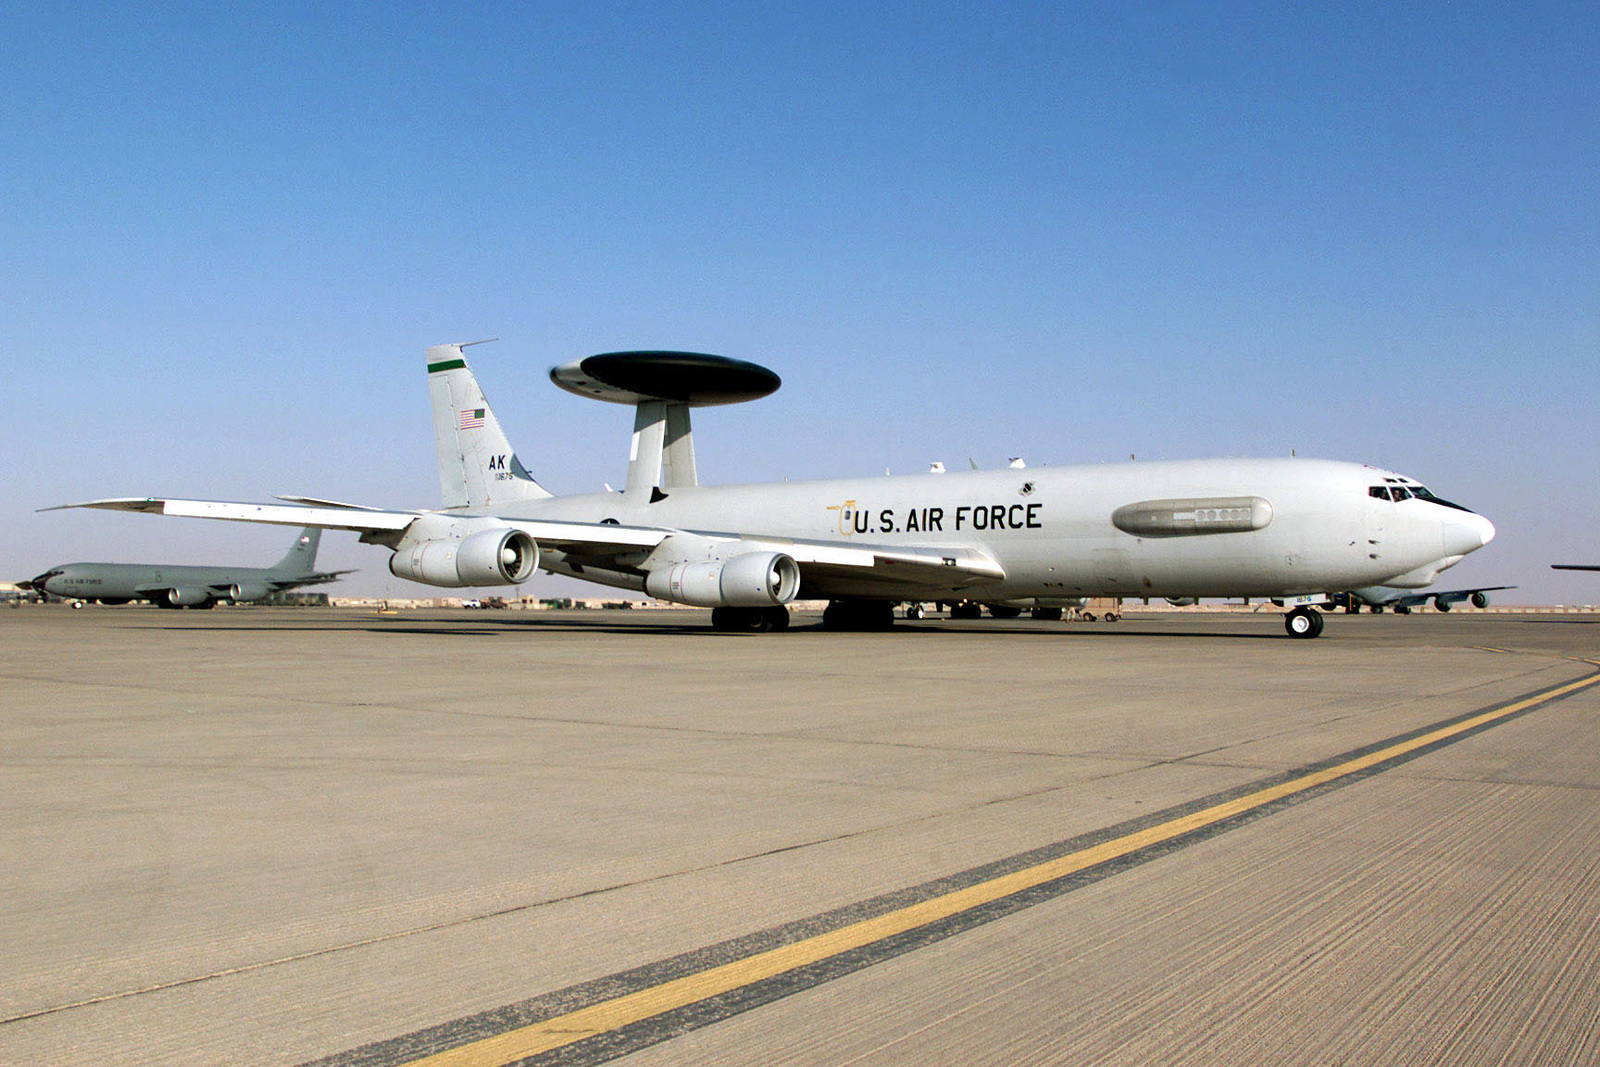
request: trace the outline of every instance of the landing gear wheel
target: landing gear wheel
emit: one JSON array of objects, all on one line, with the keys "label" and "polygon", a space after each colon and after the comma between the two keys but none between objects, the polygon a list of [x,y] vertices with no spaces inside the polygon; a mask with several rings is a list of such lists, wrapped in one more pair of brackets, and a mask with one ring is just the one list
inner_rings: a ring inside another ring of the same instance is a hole
[{"label": "landing gear wheel", "polygon": [[982,614],[982,607],[974,602],[962,601],[955,604],[950,608],[949,617],[953,619],[971,620],[981,618]]},{"label": "landing gear wheel", "polygon": [[924,618],[925,611],[921,603],[915,603],[907,606],[904,610],[904,617],[909,620],[920,620]]},{"label": "landing gear wheel", "polygon": [[1036,620],[1051,621],[1060,621],[1063,617],[1063,609],[1059,607],[1038,607],[1031,609],[1031,618]]},{"label": "landing gear wheel", "polygon": [[763,633],[787,629],[789,624],[789,612],[784,606],[762,608],[719,607],[712,610],[712,625],[715,630],[726,632]]},{"label": "landing gear wheel", "polygon": [[1299,639],[1310,639],[1318,637],[1322,632],[1325,623],[1321,613],[1305,607],[1298,607],[1289,612],[1285,617],[1285,629],[1291,637]]},{"label": "landing gear wheel", "polygon": [[823,625],[826,630],[851,632],[884,631],[892,628],[895,620],[892,602],[873,600],[837,600],[829,603],[823,614]]},{"label": "landing gear wheel", "polygon": [[991,617],[998,619],[1012,619],[1020,617],[1022,609],[1016,606],[991,604],[986,607]]}]

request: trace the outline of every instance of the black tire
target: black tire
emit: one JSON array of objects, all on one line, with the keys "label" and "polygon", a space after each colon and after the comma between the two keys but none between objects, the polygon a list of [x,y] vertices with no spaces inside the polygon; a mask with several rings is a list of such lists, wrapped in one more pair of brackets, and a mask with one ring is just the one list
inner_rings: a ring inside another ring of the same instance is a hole
[{"label": "black tire", "polygon": [[823,627],[828,630],[846,632],[884,631],[892,628],[895,621],[893,602],[885,600],[838,600],[830,602],[823,615]]},{"label": "black tire", "polygon": [[1285,628],[1290,637],[1298,639],[1313,639],[1319,636],[1323,630],[1324,622],[1321,613],[1305,607],[1298,607],[1289,612],[1285,617]]},{"label": "black tire", "polygon": [[712,628],[722,632],[745,633],[762,633],[780,631],[788,628],[790,619],[787,608],[782,606],[764,608],[719,607],[712,610]]}]

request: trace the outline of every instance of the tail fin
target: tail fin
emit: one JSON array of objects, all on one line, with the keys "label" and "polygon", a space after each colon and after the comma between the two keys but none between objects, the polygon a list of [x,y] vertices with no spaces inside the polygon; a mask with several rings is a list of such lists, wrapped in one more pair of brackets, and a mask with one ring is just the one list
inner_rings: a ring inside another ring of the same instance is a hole
[{"label": "tail fin", "polygon": [[444,508],[483,507],[523,500],[549,498],[551,494],[535,482],[515,454],[464,357],[462,343],[427,348],[430,393],[437,448],[441,488]]},{"label": "tail fin", "polygon": [[313,527],[306,527],[300,531],[287,553],[270,569],[280,574],[298,576],[315,573],[315,561],[319,546],[322,529]]}]

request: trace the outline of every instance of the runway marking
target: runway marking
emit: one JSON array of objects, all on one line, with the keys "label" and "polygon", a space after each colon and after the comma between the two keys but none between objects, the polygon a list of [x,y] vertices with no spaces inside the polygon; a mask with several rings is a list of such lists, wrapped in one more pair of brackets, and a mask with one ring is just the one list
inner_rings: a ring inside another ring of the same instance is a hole
[{"label": "runway marking", "polygon": [[[1112,828],[1113,836],[1079,848],[1084,836],[978,868],[972,875],[1063,848],[1071,850],[950,891],[927,892],[960,880],[960,875],[921,887],[926,898],[770,948],[756,948],[726,963],[729,948],[762,939],[760,935],[541,998],[317,1061],[324,1065],[387,1064],[408,1067],[526,1067],[544,1063],[587,1064],[603,1062],[1019,910],[1286,806],[1417,757],[1549,703],[1600,684],[1599,673],[1394,737],[1288,774],[1270,784],[1249,786]],[[541,1011],[556,1010],[536,1022],[506,1023]],[[593,1001],[570,1011],[558,1006],[587,998]],[[767,932],[776,937],[807,924],[801,923]],[[408,1058],[443,1045],[454,1046],[417,1058]],[[617,995],[631,980],[642,987]],[[487,1026],[500,1031],[477,1037]]]}]

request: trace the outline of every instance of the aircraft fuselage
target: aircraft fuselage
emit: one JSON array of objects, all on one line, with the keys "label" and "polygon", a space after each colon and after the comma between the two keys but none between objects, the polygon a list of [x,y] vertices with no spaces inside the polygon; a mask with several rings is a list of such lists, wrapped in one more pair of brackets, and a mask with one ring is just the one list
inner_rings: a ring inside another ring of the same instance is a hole
[{"label": "aircraft fuselage", "polygon": [[[783,538],[869,545],[959,546],[988,556],[1005,571],[1005,578],[974,582],[969,575],[927,582],[919,595],[991,600],[1093,596],[1289,596],[1431,577],[1492,538],[1493,526],[1472,512],[1422,499],[1374,500],[1368,489],[1389,473],[1358,464],[1306,459],[1218,459],[1036,468],[722,487],[678,486],[653,502],[641,494],[605,493],[520,502],[493,510],[501,519],[558,519],[659,527],[780,546]],[[634,574],[598,570],[549,551],[541,565],[552,571],[627,588],[640,587]],[[868,596],[859,579],[831,580],[827,574],[807,578],[802,597]]]}]

